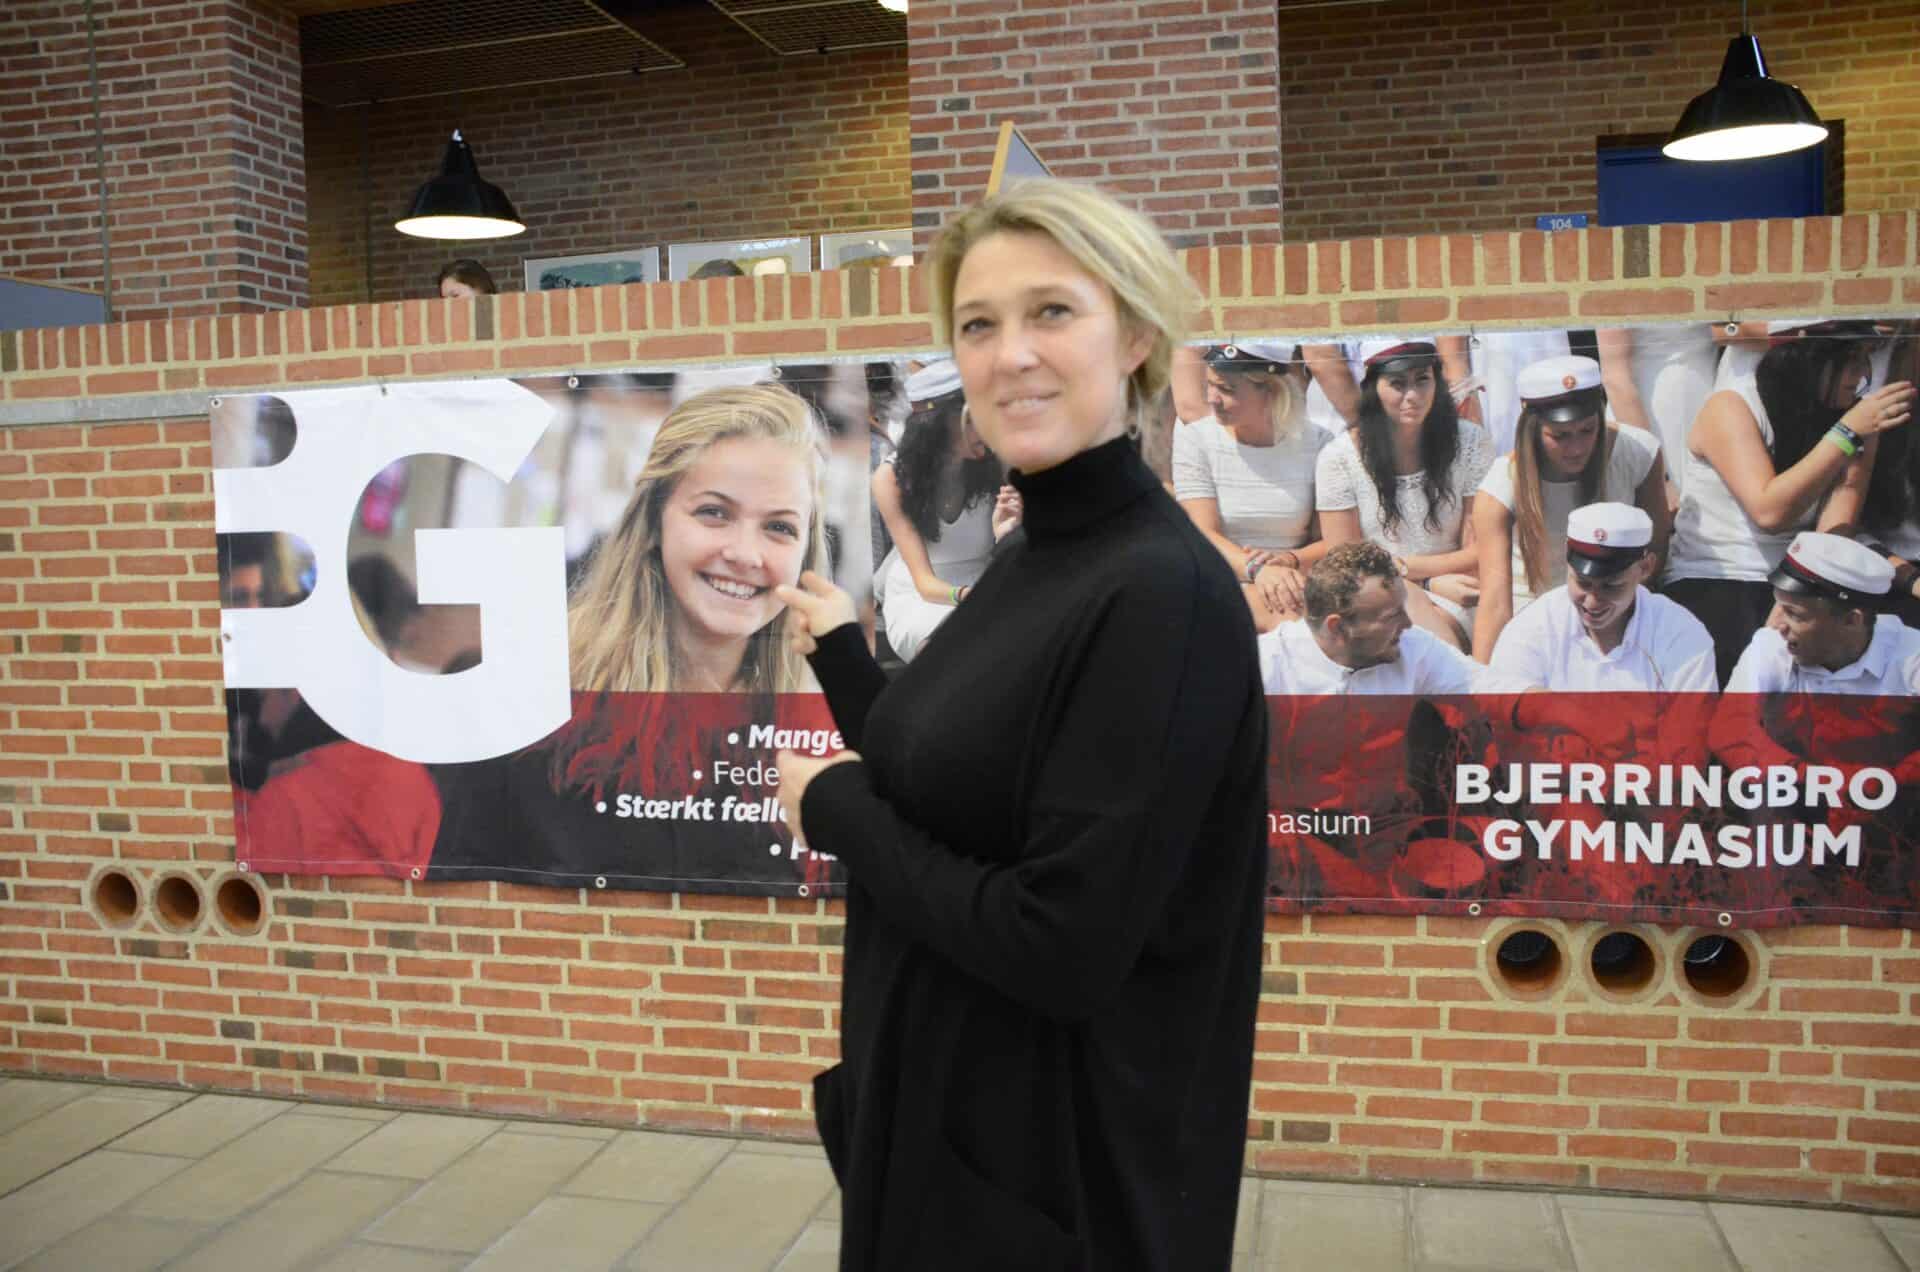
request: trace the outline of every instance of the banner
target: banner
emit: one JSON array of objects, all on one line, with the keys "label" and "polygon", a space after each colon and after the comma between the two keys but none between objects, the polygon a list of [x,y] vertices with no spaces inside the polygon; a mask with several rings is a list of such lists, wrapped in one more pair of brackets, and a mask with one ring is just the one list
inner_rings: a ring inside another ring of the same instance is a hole
[{"label": "banner", "polygon": [[[1920,461],[1908,420],[1859,422],[1915,374],[1914,323],[1847,320],[1328,341],[1272,339],[1183,351],[1163,420],[1142,451],[1243,579],[1272,709],[1270,903],[1280,911],[1553,915],[1670,922],[1906,924],[1920,909],[1914,801],[1920,786],[1920,609],[1905,562],[1920,559]],[[885,667],[917,656],[951,606],[940,598],[991,566],[1003,475],[942,385],[910,404],[905,361],[354,387],[219,400],[214,409],[217,514],[238,860],[253,870],[818,896],[842,886],[836,861],[796,839],[774,798],[778,750],[830,753],[842,744],[803,663],[785,654],[785,615],[770,590],[811,565],[854,593]],[[1778,596],[1768,578],[1805,532],[1836,533],[1899,571],[1888,598],[1851,606],[1809,589]],[[1651,539],[1606,594],[1568,576],[1569,526],[1601,503],[1644,513]],[[1340,617],[1314,618],[1308,587]]]}]

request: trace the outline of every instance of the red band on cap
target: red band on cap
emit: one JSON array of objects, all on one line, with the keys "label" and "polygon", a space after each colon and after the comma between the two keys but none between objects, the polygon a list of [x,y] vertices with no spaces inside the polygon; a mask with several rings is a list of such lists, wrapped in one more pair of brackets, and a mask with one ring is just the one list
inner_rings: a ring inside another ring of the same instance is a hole
[{"label": "red band on cap", "polygon": [[1382,361],[1411,356],[1437,356],[1436,346],[1426,342],[1404,342],[1373,354],[1364,361],[1366,366],[1371,367]]}]

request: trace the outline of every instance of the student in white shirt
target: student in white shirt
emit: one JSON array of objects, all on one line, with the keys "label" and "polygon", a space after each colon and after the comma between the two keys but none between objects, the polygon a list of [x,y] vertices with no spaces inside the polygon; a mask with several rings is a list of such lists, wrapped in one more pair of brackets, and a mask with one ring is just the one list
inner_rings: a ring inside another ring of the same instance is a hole
[{"label": "student in white shirt", "polygon": [[1712,640],[1703,625],[1686,610],[1643,586],[1656,566],[1650,552],[1654,525],[1644,510],[1624,503],[1603,502],[1576,509],[1568,519],[1567,584],[1543,595],[1505,627],[1496,646],[1490,665],[1498,684],[1568,693],[1714,693],[1718,689]]},{"label": "student in white shirt", "polygon": [[1386,549],[1365,541],[1333,547],[1309,570],[1305,592],[1306,617],[1281,624],[1257,639],[1263,679],[1268,695],[1329,695],[1362,694],[1430,695],[1470,693],[1478,666],[1442,640],[1412,626],[1406,611],[1406,585]]},{"label": "student in white shirt", "polygon": [[1766,621],[1774,601],[1768,578],[1798,532],[1816,529],[1822,501],[1844,487],[1864,484],[1873,462],[1875,436],[1908,424],[1915,396],[1911,383],[1893,383],[1868,392],[1875,330],[1868,322],[1771,324],[1773,346],[1760,357],[1752,380],[1710,395],[1688,434],[1685,471],[1664,592],[1694,613],[1714,636],[1723,683],[1752,632]]},{"label": "student in white shirt", "polygon": [[1654,526],[1653,556],[1663,555],[1669,523],[1664,473],[1657,440],[1647,430],[1608,423],[1601,365],[1591,358],[1566,356],[1533,363],[1517,377],[1524,403],[1513,452],[1492,464],[1474,502],[1472,518],[1479,559],[1480,599],[1473,632],[1473,655],[1484,662],[1490,658],[1504,626],[1537,596],[1564,582],[1566,525],[1573,508],[1596,502],[1632,503],[1647,512]]},{"label": "student in white shirt", "polygon": [[1175,498],[1243,579],[1255,625],[1260,631],[1300,612],[1305,571],[1323,550],[1314,503],[1315,458],[1331,436],[1308,419],[1305,408],[1306,371],[1295,347],[1259,342],[1210,346],[1202,356],[1207,416],[1175,425],[1172,468]]},{"label": "student in white shirt", "polygon": [[1866,545],[1837,535],[1809,532],[1797,536],[1770,578],[1775,602],[1766,625],[1756,632],[1727,682],[1727,693],[1795,693],[1906,696],[1920,695],[1920,634],[1883,610],[1895,578],[1892,565]]}]

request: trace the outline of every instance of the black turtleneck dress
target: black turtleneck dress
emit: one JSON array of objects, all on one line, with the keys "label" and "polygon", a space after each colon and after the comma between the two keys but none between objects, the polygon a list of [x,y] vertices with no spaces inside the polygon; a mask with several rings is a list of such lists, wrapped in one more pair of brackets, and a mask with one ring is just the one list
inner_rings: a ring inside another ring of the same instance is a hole
[{"label": "black turtleneck dress", "polygon": [[815,1080],[816,1120],[843,1190],[842,1269],[894,1272],[1228,1268],[1244,1149],[1266,883],[1265,707],[1245,604],[1228,567],[1122,439],[1015,482],[1024,497],[1024,525],[918,659],[888,685],[850,623],[824,637],[812,661],[844,736],[864,760],[824,769],[805,790],[800,819],[810,844],[843,860],[848,880],[841,1063]]}]

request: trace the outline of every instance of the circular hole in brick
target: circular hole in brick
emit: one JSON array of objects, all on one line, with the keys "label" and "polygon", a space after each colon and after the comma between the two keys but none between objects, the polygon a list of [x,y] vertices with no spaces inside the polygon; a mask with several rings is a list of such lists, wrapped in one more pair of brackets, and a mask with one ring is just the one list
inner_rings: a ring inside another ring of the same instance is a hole
[{"label": "circular hole in brick", "polygon": [[92,891],[93,909],[103,921],[113,926],[127,926],[135,920],[140,902],[138,887],[131,876],[123,870],[110,869],[103,872],[95,879]]},{"label": "circular hole in brick", "polygon": [[1649,943],[1637,933],[1629,931],[1613,931],[1605,934],[1595,943],[1589,957],[1590,970],[1596,985],[1610,993],[1622,995],[1638,994],[1652,984],[1659,970],[1657,957]]},{"label": "circular hole in brick", "polygon": [[252,935],[261,930],[265,919],[265,900],[263,892],[257,882],[247,876],[233,875],[222,881],[215,892],[215,907],[224,926],[238,935]]},{"label": "circular hole in brick", "polygon": [[161,924],[172,931],[187,931],[198,925],[202,917],[204,906],[199,888],[186,876],[174,875],[161,880],[154,892],[154,907]]},{"label": "circular hole in brick", "polygon": [[1520,928],[1509,933],[1500,941],[1494,962],[1496,976],[1510,991],[1527,996],[1540,994],[1550,989],[1559,978],[1563,960],[1559,946],[1548,933],[1533,928]]},{"label": "circular hole in brick", "polygon": [[1741,942],[1727,936],[1707,934],[1695,937],[1686,947],[1682,962],[1682,974],[1688,986],[1696,993],[1707,999],[1730,999],[1748,987],[1753,975],[1752,959]]}]

